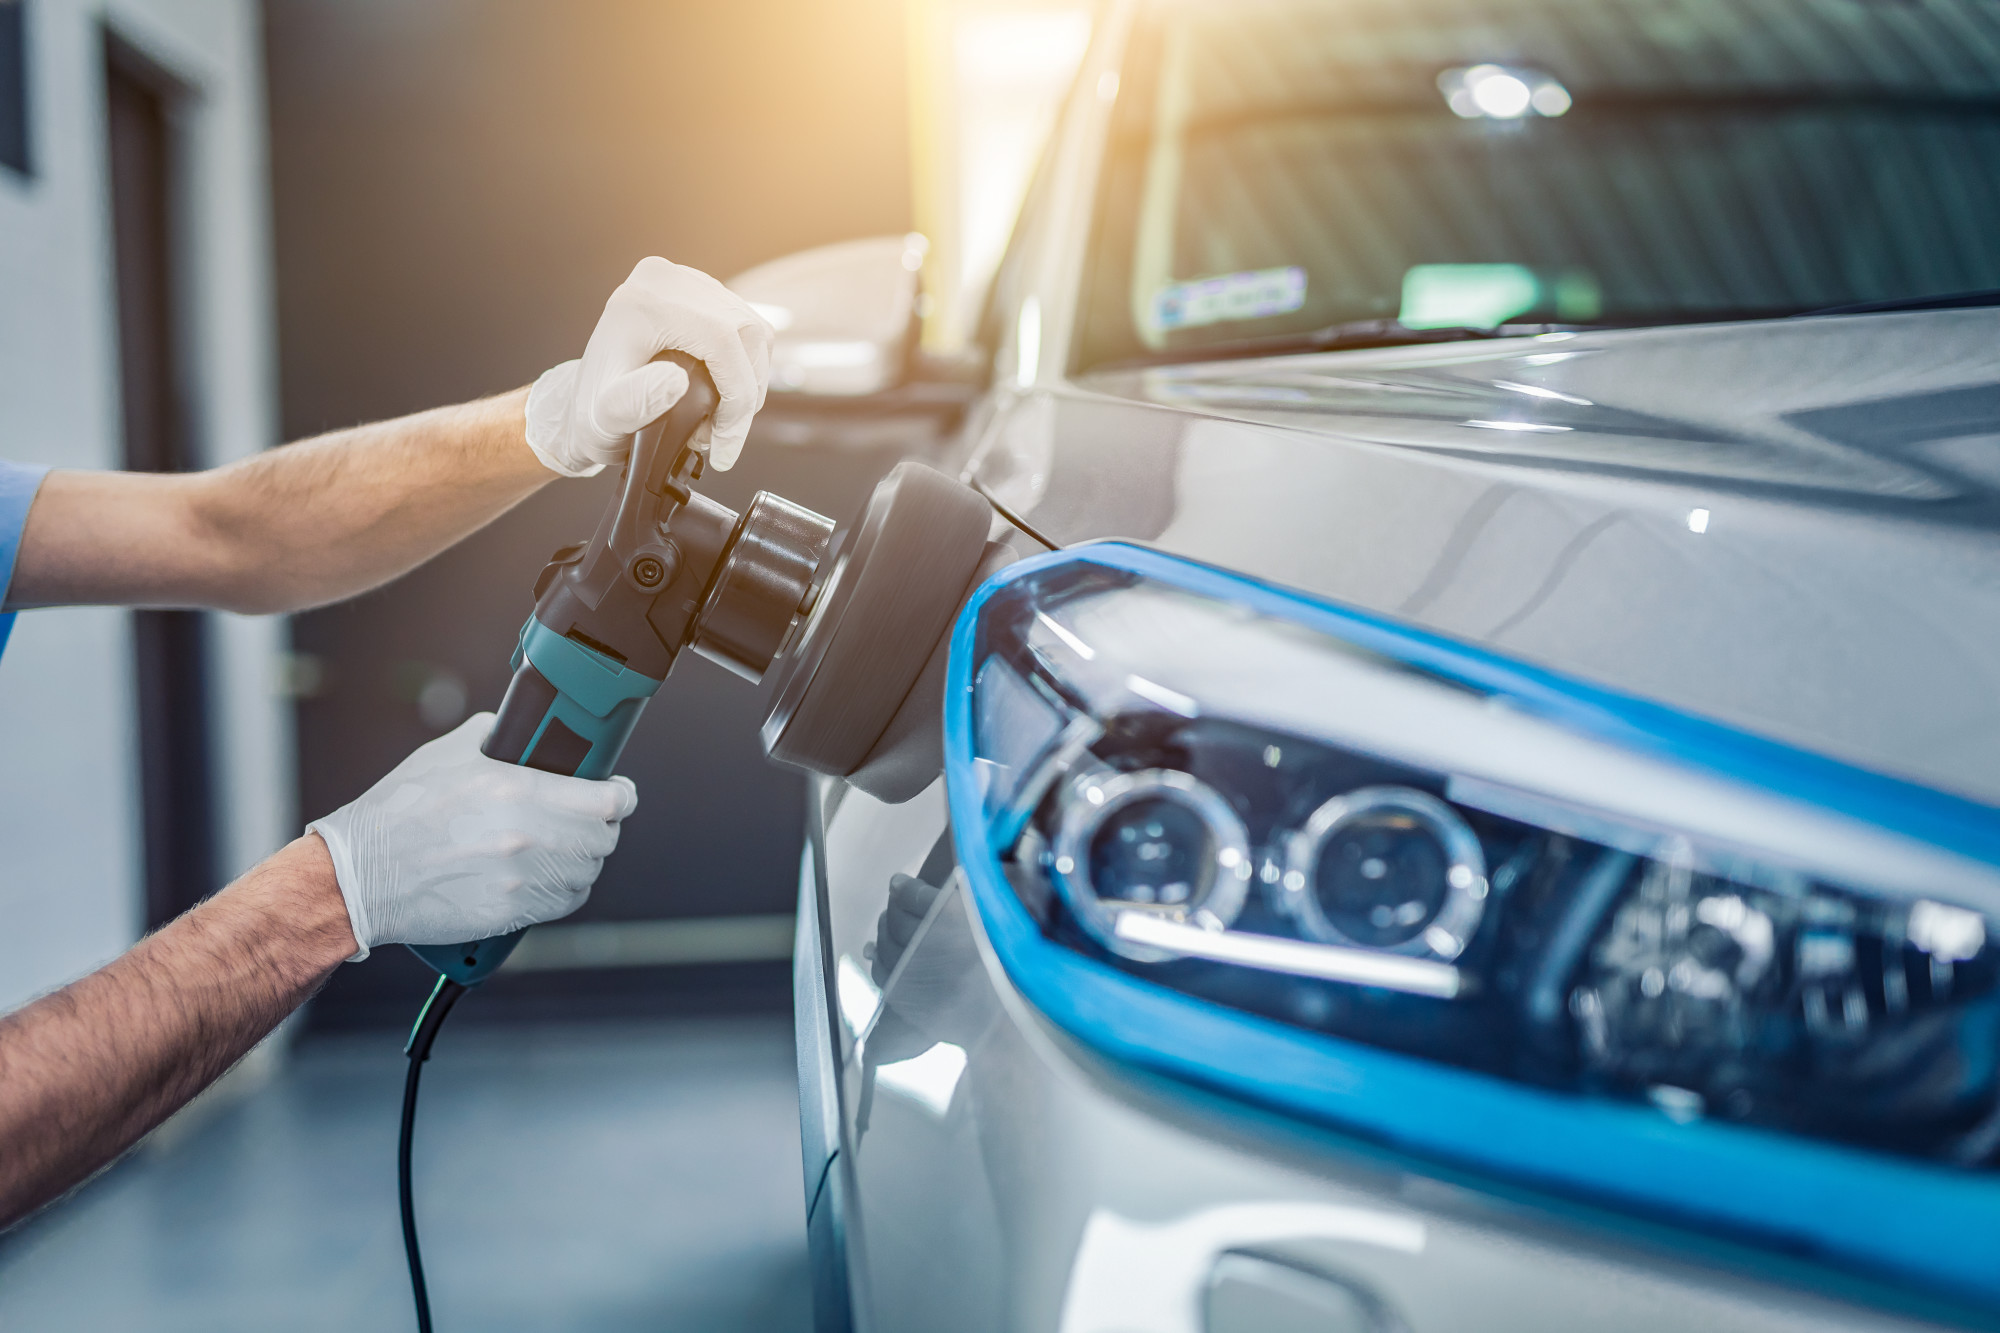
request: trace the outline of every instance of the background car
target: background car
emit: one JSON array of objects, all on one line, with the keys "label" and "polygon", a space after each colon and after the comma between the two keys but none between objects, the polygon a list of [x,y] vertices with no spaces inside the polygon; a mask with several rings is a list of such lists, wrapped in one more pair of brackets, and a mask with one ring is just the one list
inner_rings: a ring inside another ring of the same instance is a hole
[{"label": "background car", "polygon": [[[1990,1322],[2000,1310],[2000,809],[2000,547],[1995,546],[2000,20],[1981,0],[1889,5],[1848,0],[1481,0],[1464,3],[1150,0],[1108,8],[987,300],[974,372],[985,385],[942,457],[994,503],[994,532],[1021,557],[972,596],[953,631],[934,783],[901,803],[828,779],[810,793],[795,972],[805,1172],[820,1328],[1097,1330],[1847,1328]],[[849,410],[949,395],[953,373],[877,321],[781,337],[775,411]],[[876,376],[814,388],[803,367],[840,340],[876,347]],[[753,297],[784,309],[790,273],[842,268],[826,256],[760,275]],[[864,246],[846,272],[884,294],[900,278]]]}]

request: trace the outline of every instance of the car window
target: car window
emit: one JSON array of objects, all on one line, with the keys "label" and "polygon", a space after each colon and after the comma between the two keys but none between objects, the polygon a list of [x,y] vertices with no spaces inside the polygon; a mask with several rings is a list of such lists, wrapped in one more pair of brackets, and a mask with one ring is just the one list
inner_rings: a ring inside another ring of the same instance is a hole
[{"label": "car window", "polygon": [[1077,365],[1186,354],[1373,321],[1386,334],[1528,325],[1609,326],[1767,317],[2000,288],[2000,6],[1984,0],[1244,0],[1225,5],[1165,1],[1150,10],[1132,48],[1101,184]]}]

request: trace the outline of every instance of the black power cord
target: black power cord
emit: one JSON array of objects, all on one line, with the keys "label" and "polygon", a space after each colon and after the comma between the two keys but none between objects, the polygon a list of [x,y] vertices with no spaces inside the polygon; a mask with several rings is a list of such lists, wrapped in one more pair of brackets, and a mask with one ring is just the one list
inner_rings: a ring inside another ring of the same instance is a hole
[{"label": "black power cord", "polygon": [[440,974],[437,984],[424,1004],[405,1049],[409,1061],[402,1107],[398,1159],[398,1180],[402,1229],[419,1333],[432,1333],[432,1323],[414,1213],[411,1166],[413,1134],[421,1068],[428,1059],[437,1033],[453,1006],[469,989]]},{"label": "black power cord", "polygon": [[1013,510],[1001,501],[981,482],[972,478],[968,484],[981,495],[1004,520],[1030,538],[1046,547],[1051,551],[1063,550],[1062,545],[1041,533]]}]

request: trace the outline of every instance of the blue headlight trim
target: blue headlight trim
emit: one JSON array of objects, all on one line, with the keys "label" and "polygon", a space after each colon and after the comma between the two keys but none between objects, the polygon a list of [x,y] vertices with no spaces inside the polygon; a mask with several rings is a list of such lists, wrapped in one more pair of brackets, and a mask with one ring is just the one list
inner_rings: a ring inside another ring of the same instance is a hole
[{"label": "blue headlight trim", "polygon": [[1132,977],[1047,940],[1004,878],[985,837],[980,795],[968,777],[973,756],[972,669],[981,612],[995,593],[1022,578],[1073,561],[1133,573],[1311,627],[1375,653],[1497,695],[1576,730],[1790,795],[1984,862],[2000,866],[2000,811],[1743,733],[1363,613],[1138,546],[1101,543],[1017,562],[977,589],[954,627],[946,690],[945,731],[949,807],[960,859],[989,938],[1014,985],[1055,1023],[1110,1056],[1377,1138],[1415,1154],[1680,1221],[1721,1227],[1846,1266],[1857,1263],[2000,1309],[2000,1180],[1707,1121],[1677,1124],[1650,1109],[1553,1093],[1302,1030],[1208,1003]]}]

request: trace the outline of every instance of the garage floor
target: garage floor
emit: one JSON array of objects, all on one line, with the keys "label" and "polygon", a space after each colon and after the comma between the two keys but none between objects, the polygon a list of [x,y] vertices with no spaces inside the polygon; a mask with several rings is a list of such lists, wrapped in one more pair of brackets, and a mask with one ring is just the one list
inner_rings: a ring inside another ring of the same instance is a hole
[{"label": "garage floor", "polygon": [[[811,1326],[790,1024],[762,1018],[540,1028],[446,1028],[426,1072],[416,1148],[419,1215],[438,1329],[783,1333]],[[0,1242],[0,1328],[28,1333],[89,1328],[150,1333],[413,1329],[397,1218],[393,1156],[403,1068],[398,1033],[311,1039],[271,1084],[163,1149],[147,1147],[73,1199]]]}]

